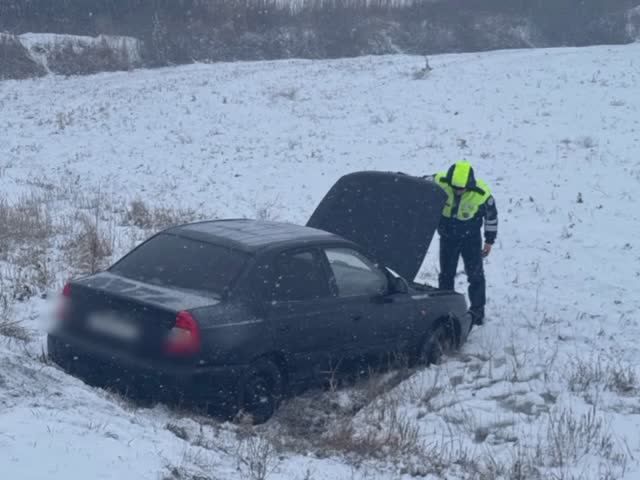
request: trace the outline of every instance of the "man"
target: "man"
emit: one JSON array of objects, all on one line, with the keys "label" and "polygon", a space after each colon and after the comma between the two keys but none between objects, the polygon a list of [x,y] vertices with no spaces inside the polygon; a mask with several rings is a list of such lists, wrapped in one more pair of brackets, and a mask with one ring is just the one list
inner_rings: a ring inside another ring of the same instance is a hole
[{"label": "man", "polygon": [[[451,166],[446,172],[437,173],[433,179],[446,193],[448,197],[437,229],[440,236],[440,266],[439,289],[453,290],[459,257],[462,256],[469,285],[468,290],[470,305],[470,311],[475,325],[482,325],[484,320],[484,309],[486,300],[483,258],[489,255],[497,235],[498,221],[497,210],[494,199],[489,188],[482,180],[476,179],[471,164],[466,161],[460,161]],[[484,246],[481,231],[484,219]]]}]

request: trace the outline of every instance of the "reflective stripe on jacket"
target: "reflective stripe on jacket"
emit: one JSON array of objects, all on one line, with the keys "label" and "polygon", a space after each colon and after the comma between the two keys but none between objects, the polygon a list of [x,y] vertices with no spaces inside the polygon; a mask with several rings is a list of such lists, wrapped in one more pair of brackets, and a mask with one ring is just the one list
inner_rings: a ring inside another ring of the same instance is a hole
[{"label": "reflective stripe on jacket", "polygon": [[446,179],[446,172],[439,172],[434,177],[434,181],[447,193],[447,200],[443,209],[441,221],[438,230],[442,236],[451,237],[466,237],[479,232],[484,220],[485,239],[486,243],[493,243],[497,237],[498,219],[495,201],[488,186],[484,181],[476,179],[474,184],[460,196],[456,196],[453,188]]}]

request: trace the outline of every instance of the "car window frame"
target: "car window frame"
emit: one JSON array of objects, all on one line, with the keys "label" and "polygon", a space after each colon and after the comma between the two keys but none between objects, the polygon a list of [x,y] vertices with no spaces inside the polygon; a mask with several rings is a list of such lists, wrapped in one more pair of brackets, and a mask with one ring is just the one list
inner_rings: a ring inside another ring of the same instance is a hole
[{"label": "car window frame", "polygon": [[[340,299],[369,298],[373,298],[377,296],[385,296],[389,294],[391,286],[389,276],[384,268],[381,268],[379,263],[374,260],[367,255],[360,249],[352,245],[336,244],[329,245],[324,245],[319,248],[322,254],[324,266],[330,279],[330,285],[333,290],[333,294],[335,298]],[[363,294],[357,295],[341,296],[339,290],[337,282],[326,251],[326,250],[337,249],[352,251],[357,253],[371,263],[371,267],[379,273],[386,281],[384,290],[377,294]]]},{"label": "car window frame", "polygon": [[[315,246],[300,246],[277,251],[272,256],[269,262],[273,268],[269,277],[269,281],[262,291],[263,301],[269,305],[298,304],[309,302],[321,302],[329,299],[333,299],[333,291],[329,276],[324,265],[323,253],[319,247]],[[301,299],[275,300],[271,297],[271,288],[272,282],[275,282],[277,273],[277,264],[278,258],[282,255],[295,255],[301,253],[312,253],[314,264],[318,268],[318,272],[322,275],[327,287],[327,295],[322,297]]]}]

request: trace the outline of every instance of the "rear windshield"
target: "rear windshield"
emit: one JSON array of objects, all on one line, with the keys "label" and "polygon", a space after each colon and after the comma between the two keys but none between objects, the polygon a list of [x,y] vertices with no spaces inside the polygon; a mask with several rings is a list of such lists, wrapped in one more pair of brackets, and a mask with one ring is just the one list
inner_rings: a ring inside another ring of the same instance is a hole
[{"label": "rear windshield", "polygon": [[228,248],[169,234],[160,234],[144,243],[110,268],[110,272],[132,279],[155,285],[222,295],[230,288],[248,259],[248,255]]}]

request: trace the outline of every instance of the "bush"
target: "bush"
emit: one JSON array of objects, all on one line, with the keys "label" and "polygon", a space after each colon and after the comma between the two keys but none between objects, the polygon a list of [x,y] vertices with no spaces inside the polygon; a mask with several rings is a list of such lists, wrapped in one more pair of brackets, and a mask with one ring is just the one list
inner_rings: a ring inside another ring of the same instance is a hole
[{"label": "bush", "polygon": [[53,236],[56,232],[44,198],[35,194],[28,196],[23,196],[15,203],[10,203],[4,198],[0,196],[0,229],[0,258],[6,258],[11,247],[18,245],[25,245],[42,242]]},{"label": "bush", "polygon": [[87,274],[92,274],[97,272],[105,267],[113,252],[115,237],[113,230],[105,231],[104,224],[101,222],[97,210],[96,215],[92,216],[82,213],[76,216],[76,220],[79,222],[80,230],[76,233],[75,237],[71,239],[67,253],[69,262],[76,270],[78,273]]},{"label": "bush", "polygon": [[21,43],[18,38],[12,35],[4,34],[0,33],[0,80],[13,79],[22,79],[32,77],[43,76],[46,72],[43,66],[36,62],[31,56],[29,52]]},{"label": "bush", "polygon": [[55,47],[48,59],[48,65],[51,71],[55,73],[64,75],[89,74],[105,71],[116,71],[129,70],[134,67],[125,44],[118,48],[110,45],[104,37],[95,43],[91,43],[79,45],[74,45],[71,40],[63,43]]}]

